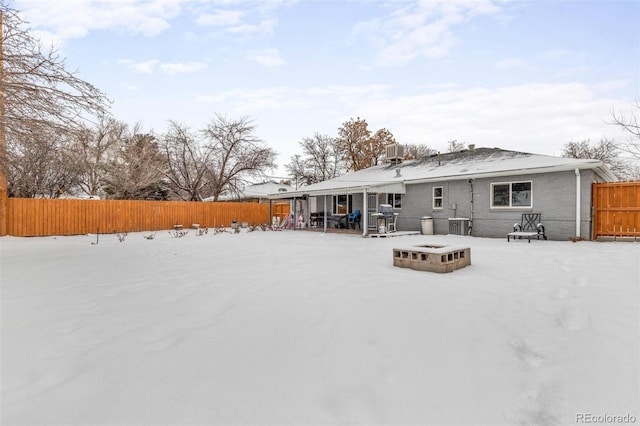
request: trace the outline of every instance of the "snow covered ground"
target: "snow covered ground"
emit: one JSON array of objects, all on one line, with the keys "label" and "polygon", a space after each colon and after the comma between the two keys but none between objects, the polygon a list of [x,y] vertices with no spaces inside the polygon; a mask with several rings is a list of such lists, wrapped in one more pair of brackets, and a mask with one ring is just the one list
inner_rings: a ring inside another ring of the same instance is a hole
[{"label": "snow covered ground", "polygon": [[[95,246],[95,236],[0,239],[1,279],[1,420],[3,425],[43,425],[388,424],[534,425],[576,424],[577,416],[634,416],[639,423],[640,243],[517,241],[450,236],[410,236],[383,239],[294,231],[208,235],[173,238],[164,230],[151,241],[130,233],[122,244],[114,235],[103,235]],[[392,247],[422,244],[469,244],[473,265],[446,275],[399,268],[392,266]]]}]

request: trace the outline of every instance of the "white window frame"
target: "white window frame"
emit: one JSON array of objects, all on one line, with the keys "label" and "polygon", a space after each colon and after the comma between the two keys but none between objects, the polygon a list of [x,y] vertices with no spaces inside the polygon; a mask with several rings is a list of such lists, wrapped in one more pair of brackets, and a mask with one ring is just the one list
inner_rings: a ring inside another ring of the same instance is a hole
[{"label": "white window frame", "polygon": [[[393,208],[398,210],[402,208],[402,194],[396,193],[387,193],[387,203],[392,205]],[[399,206],[396,206],[396,200],[400,201],[398,202]]]},{"label": "white window frame", "polygon": [[[444,187],[442,186],[436,186],[432,188],[432,209],[435,210],[442,210],[444,207]],[[440,189],[440,196],[436,196],[436,189]],[[436,200],[440,200],[440,206],[436,206]]]},{"label": "white window frame", "polygon": [[[347,214],[352,213],[352,195],[350,194],[338,194],[332,196],[332,214],[335,215],[343,215]],[[346,212],[344,213],[338,212],[338,201],[339,197],[346,197]]]},{"label": "white window frame", "polygon": [[[491,182],[490,187],[490,209],[529,209],[533,208],[533,180],[524,180],[522,181]],[[513,205],[513,184],[522,184],[527,182],[530,186],[529,195],[529,205]],[[509,205],[494,205],[494,188],[499,185],[509,185],[509,196],[508,194]]]}]

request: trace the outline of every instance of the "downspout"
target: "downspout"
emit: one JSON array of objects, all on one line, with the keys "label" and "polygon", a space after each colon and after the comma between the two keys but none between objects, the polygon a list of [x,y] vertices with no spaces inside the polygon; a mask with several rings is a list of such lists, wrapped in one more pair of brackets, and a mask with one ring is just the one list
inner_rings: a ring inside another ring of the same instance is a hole
[{"label": "downspout", "polygon": [[474,193],[474,186],[473,188],[474,179],[469,179],[468,181],[470,185],[470,207],[469,222],[469,226],[468,233],[470,236],[472,235],[473,223],[474,199],[473,197]]},{"label": "downspout", "polygon": [[576,222],[575,237],[578,238],[580,237],[580,231],[581,209],[581,178],[580,171],[577,167],[575,170],[576,180]]},{"label": "downspout", "polygon": [[366,188],[363,191],[363,206],[361,215],[362,221],[363,238],[368,236],[368,192]]}]

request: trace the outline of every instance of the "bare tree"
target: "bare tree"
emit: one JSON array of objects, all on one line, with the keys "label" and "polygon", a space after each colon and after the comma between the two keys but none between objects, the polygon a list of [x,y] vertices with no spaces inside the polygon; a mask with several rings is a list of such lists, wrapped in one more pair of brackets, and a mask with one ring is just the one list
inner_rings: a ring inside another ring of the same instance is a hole
[{"label": "bare tree", "polygon": [[256,127],[247,116],[236,119],[229,119],[220,115],[216,115],[202,132],[207,143],[206,148],[210,154],[205,162],[208,168],[210,181],[208,187],[211,196],[216,202],[219,196],[226,192],[237,195],[246,184],[251,183],[251,179],[264,178],[267,171],[275,167],[276,153],[255,135]]},{"label": "bare tree", "polygon": [[624,151],[630,154],[635,158],[640,160],[640,126],[639,122],[640,110],[640,100],[637,100],[635,106],[635,113],[633,112],[628,116],[621,113],[617,113],[614,109],[611,113],[613,120],[613,124],[621,126],[624,131],[629,134],[630,138],[626,141],[617,144],[620,150]]},{"label": "bare tree", "polygon": [[204,146],[187,127],[171,120],[167,131],[162,137],[161,147],[166,163],[166,169],[164,173],[172,192],[185,201],[202,201],[204,189],[210,181],[210,171],[208,164],[213,154],[212,147]]},{"label": "bare tree", "polygon": [[570,142],[566,144],[563,149],[563,156],[571,158],[592,159],[599,160],[606,164],[617,177],[622,180],[627,180],[633,178],[635,174],[633,167],[626,161],[620,158],[620,151],[615,141],[607,138],[603,138],[597,143],[591,144],[590,140],[585,140],[578,142]]},{"label": "bare tree", "polygon": [[166,161],[153,135],[138,133],[136,125],[133,133],[119,148],[111,161],[104,178],[104,190],[110,197],[118,199],[146,199],[163,200],[167,198],[168,188],[164,181],[166,166]]},{"label": "bare tree", "polygon": [[85,120],[105,112],[108,101],[105,95],[91,84],[77,77],[77,72],[66,70],[65,61],[54,48],[44,49],[41,44],[31,33],[17,11],[9,7],[4,0],[0,0],[0,11],[3,25],[2,40],[2,51],[3,65],[0,77],[0,92],[3,96],[4,114],[0,119],[8,141],[13,140],[24,140],[36,133],[47,134],[52,130],[62,134],[79,128]]},{"label": "bare tree", "polygon": [[284,167],[288,172],[298,183],[302,183],[307,185],[327,180],[335,177],[339,175],[343,168],[339,152],[336,146],[334,139],[327,135],[323,135],[315,133],[313,137],[305,137],[299,143],[303,151],[303,155],[298,154],[292,157],[290,163]]},{"label": "bare tree", "polygon": [[309,185],[315,182],[311,174],[307,170],[307,165],[306,161],[301,154],[296,154],[291,157],[291,161],[287,164],[284,167],[288,174],[293,180],[295,183],[296,190],[300,185]]},{"label": "bare tree", "polygon": [[73,148],[79,172],[78,181],[78,187],[84,193],[91,196],[101,194],[107,171],[114,160],[117,152],[124,146],[128,135],[128,125],[107,116],[101,115],[95,126],[83,125],[75,135],[75,142]]},{"label": "bare tree", "polygon": [[28,138],[19,135],[8,142],[8,155],[11,159],[7,166],[7,187],[9,196],[24,198],[56,198],[71,193],[77,182],[78,172],[69,141],[65,137],[52,130],[46,135],[39,131]]},{"label": "bare tree", "polygon": [[437,150],[429,147],[425,144],[406,144],[405,147],[405,155],[404,159],[407,160],[414,159],[418,159],[426,157],[437,154],[438,152]]},{"label": "bare tree", "polygon": [[460,151],[466,148],[464,147],[466,146],[464,142],[460,142],[456,140],[451,140],[447,142],[447,151],[451,153]]}]

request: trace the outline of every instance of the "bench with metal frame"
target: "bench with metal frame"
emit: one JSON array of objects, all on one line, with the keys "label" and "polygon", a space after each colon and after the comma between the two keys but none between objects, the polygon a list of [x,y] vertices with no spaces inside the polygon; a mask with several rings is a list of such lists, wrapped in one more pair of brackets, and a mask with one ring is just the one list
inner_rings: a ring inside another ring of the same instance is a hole
[{"label": "bench with metal frame", "polygon": [[522,213],[521,223],[515,223],[513,232],[507,234],[508,243],[512,237],[520,239],[526,238],[530,244],[532,236],[539,240],[541,236],[546,241],[547,237],[545,233],[545,228],[541,221],[541,213]]}]

